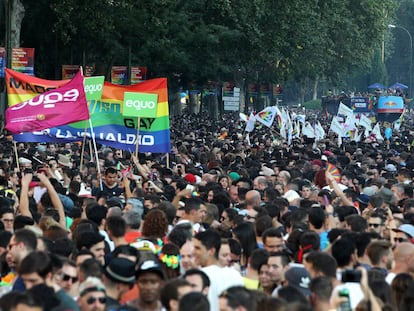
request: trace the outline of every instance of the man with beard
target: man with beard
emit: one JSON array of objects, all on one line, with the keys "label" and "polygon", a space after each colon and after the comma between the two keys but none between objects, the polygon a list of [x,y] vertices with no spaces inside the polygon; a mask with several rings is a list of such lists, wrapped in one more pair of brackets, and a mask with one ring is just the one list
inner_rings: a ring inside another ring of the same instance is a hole
[{"label": "man with beard", "polygon": [[[34,232],[28,229],[20,229],[15,232],[11,238],[7,247],[7,251],[6,258],[7,262],[12,269],[18,267],[25,257],[36,249],[37,245],[37,240],[36,236]],[[14,283],[12,290],[15,291],[23,291],[26,289],[23,280],[20,275],[19,275]]]},{"label": "man with beard", "polygon": [[80,284],[79,289],[79,297],[77,302],[81,311],[104,311],[105,309],[107,298],[106,294],[106,290],[101,280],[95,277],[88,277],[84,282]]},{"label": "man with beard", "polygon": [[139,298],[128,303],[130,305],[141,311],[159,311],[163,310],[162,304],[160,300],[160,291],[164,283],[165,277],[160,264],[157,259],[151,259],[143,262],[139,267],[136,273],[136,283],[138,287],[139,291]]}]

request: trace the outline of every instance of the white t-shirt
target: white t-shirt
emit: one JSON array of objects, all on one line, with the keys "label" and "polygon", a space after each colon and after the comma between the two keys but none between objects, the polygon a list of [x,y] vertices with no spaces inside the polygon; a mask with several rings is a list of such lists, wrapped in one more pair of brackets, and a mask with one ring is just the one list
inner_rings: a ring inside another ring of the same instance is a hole
[{"label": "white t-shirt", "polygon": [[210,280],[210,287],[208,295],[208,299],[210,303],[210,311],[219,311],[219,295],[225,290],[231,287],[236,286],[244,286],[243,280],[239,272],[234,269],[230,267],[220,267],[216,265],[213,265],[200,269],[207,274]]}]

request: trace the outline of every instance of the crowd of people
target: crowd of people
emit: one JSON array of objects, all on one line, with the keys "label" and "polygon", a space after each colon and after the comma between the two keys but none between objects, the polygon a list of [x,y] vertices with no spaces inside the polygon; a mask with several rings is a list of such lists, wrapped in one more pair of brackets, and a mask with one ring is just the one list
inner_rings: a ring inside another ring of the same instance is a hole
[{"label": "crowd of people", "polygon": [[[332,135],[320,141],[300,136],[287,143],[273,129],[258,126],[246,140],[245,125],[235,114],[224,115],[220,120],[205,120],[202,115],[184,114],[171,120],[172,154],[137,154],[100,145],[96,155],[80,143],[16,143],[6,132],[0,139],[0,310],[74,310],[89,311],[122,310],[154,311],[305,310],[413,310],[414,288],[414,200],[413,192],[414,160],[411,150],[414,134],[410,129],[413,119],[408,112],[399,132],[395,133],[388,144],[369,140],[358,142],[344,141],[340,147]],[[319,120],[328,132],[326,115],[307,114],[308,120]]]}]

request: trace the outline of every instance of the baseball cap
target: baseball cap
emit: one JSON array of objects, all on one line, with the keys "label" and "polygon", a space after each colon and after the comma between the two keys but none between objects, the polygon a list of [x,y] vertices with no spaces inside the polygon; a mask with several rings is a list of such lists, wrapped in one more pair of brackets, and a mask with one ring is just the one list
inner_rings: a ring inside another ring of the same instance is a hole
[{"label": "baseball cap", "polygon": [[136,278],[137,278],[144,273],[148,272],[152,272],[157,274],[159,275],[161,279],[165,280],[165,276],[161,267],[161,266],[158,261],[154,260],[146,260],[140,265],[136,273]]},{"label": "baseball cap", "polygon": [[404,224],[398,227],[400,228],[397,229],[391,229],[395,232],[402,232],[408,235],[412,238],[414,238],[414,226],[410,224]]},{"label": "baseball cap", "polygon": [[285,278],[289,285],[295,287],[301,291],[305,296],[309,296],[311,292],[309,288],[310,279],[311,279],[309,274],[307,270],[303,267],[290,267],[285,273]]},{"label": "baseball cap", "polygon": [[385,170],[391,172],[396,172],[397,170],[396,166],[393,164],[388,164],[385,166]]}]

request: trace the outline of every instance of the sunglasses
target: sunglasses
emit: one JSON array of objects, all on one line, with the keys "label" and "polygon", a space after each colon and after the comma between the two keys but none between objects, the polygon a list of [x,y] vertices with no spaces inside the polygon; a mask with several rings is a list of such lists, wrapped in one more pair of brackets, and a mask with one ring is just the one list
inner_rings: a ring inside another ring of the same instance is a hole
[{"label": "sunglasses", "polygon": [[380,225],[381,224],[370,223],[369,226],[370,227],[378,228]]},{"label": "sunglasses", "polygon": [[407,242],[409,240],[400,237],[400,238],[395,237],[394,240],[394,242],[399,243]]},{"label": "sunglasses", "polygon": [[97,300],[98,300],[100,304],[105,304],[106,302],[106,297],[98,297],[100,298],[93,297],[89,297],[86,301],[88,305],[94,304]]},{"label": "sunglasses", "polygon": [[254,219],[255,221],[256,217],[248,215],[247,215],[244,217],[248,220]]},{"label": "sunglasses", "polygon": [[73,282],[71,283],[76,283],[78,281],[78,277],[73,277],[69,275],[65,274],[62,274],[62,279],[63,281],[67,281],[71,280]]}]

